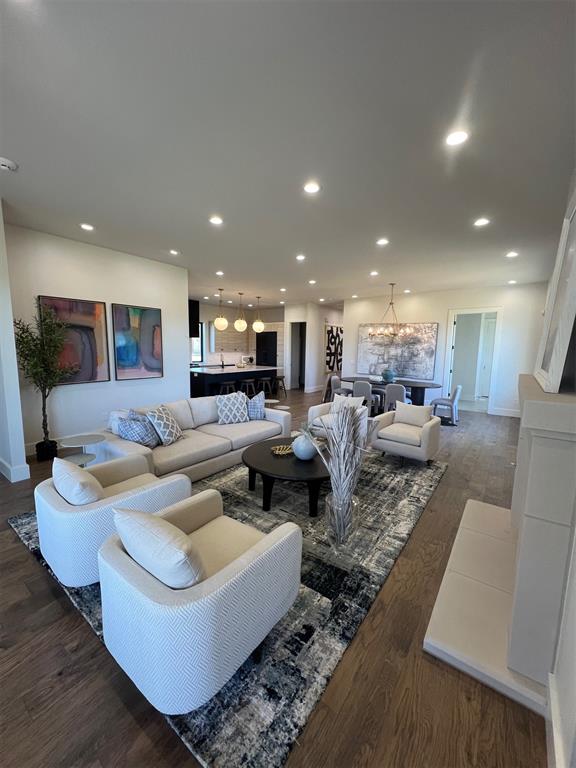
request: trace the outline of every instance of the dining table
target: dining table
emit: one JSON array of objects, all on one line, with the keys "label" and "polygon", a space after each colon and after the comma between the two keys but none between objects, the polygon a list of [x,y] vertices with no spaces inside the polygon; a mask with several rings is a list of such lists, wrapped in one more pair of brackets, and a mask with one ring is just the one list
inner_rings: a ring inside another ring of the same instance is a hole
[{"label": "dining table", "polygon": [[[433,389],[442,388],[442,384],[432,381],[397,377],[392,383],[400,384],[411,390],[410,398],[413,405],[424,405],[426,389]],[[355,376],[342,376],[340,381],[354,384],[355,381],[367,381],[371,383],[375,389],[384,390],[386,385],[380,377],[365,375],[359,375]]]}]

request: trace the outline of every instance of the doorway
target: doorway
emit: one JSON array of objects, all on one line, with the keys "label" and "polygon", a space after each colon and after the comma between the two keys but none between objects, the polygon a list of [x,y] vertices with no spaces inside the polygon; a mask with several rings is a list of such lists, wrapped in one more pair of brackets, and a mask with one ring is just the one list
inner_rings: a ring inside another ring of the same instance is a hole
[{"label": "doorway", "polygon": [[277,367],[277,331],[264,331],[256,335],[256,365]]},{"label": "doorway", "polygon": [[305,350],[306,346],[306,322],[294,322],[290,324],[291,351],[290,384],[290,389],[298,389],[303,391],[305,387],[305,380],[306,358]]},{"label": "doorway", "polygon": [[486,412],[490,411],[490,400],[493,388],[494,376],[494,363],[498,314],[497,310],[454,310],[451,314],[451,344],[449,345],[448,390],[449,395],[458,385],[462,386],[460,401],[460,410]]}]

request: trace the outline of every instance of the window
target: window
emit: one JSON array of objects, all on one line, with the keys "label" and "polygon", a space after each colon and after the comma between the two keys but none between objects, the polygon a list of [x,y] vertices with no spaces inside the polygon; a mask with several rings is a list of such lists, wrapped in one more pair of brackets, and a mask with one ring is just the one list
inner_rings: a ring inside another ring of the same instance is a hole
[{"label": "window", "polygon": [[191,354],[191,363],[198,363],[203,361],[204,343],[204,322],[199,322],[200,336],[197,338],[190,338]]}]

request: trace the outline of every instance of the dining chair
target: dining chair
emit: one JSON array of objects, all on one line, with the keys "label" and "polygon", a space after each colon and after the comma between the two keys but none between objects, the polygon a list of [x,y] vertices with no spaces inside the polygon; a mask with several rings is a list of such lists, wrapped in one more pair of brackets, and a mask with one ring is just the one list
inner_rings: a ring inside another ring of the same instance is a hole
[{"label": "dining chair", "polygon": [[397,384],[388,384],[385,389],[385,395],[384,412],[395,409],[397,400],[403,403],[408,402],[406,395],[406,389],[403,385]]},{"label": "dining chair", "polygon": [[353,397],[364,397],[365,402],[369,408],[371,414],[375,405],[377,410],[380,403],[380,399],[379,395],[372,392],[372,386],[369,381],[364,381],[362,380],[353,382],[353,388],[352,393]]},{"label": "dining chair", "polygon": [[438,407],[450,409],[451,424],[458,425],[459,417],[458,405],[462,390],[462,385],[457,385],[449,398],[437,398],[431,401],[431,405],[433,406],[433,412],[435,416]]},{"label": "dining chair", "polygon": [[350,396],[351,390],[342,387],[342,383],[340,377],[337,375],[333,375],[330,377],[331,397],[330,395],[332,401],[335,394],[341,394],[339,395]]}]

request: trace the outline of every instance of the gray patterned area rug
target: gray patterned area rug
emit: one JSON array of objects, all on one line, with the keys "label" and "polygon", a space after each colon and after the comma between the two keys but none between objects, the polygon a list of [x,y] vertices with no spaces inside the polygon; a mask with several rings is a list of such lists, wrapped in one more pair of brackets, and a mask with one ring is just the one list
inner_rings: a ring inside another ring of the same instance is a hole
[{"label": "gray patterned area rug", "polygon": [[[182,716],[166,717],[170,725],[203,766],[269,768],[283,765],[293,745],[402,550],[447,466],[435,461],[431,466],[409,461],[403,467],[398,459],[373,455],[366,458],[357,490],[361,505],[353,533],[344,548],[336,555],[328,544],[324,517],[309,518],[307,486],[276,481],[270,513],[261,511],[261,487],[258,482],[255,494],[248,490],[246,467],[237,466],[194,484],[194,492],[215,487],[223,495],[226,514],[266,532],[287,520],[300,524],[304,535],[301,591],[294,605],[266,639],[261,661],[248,660],[218,694],[202,708]],[[83,588],[62,588],[95,632],[101,637],[101,610],[99,584]],[[25,545],[45,565],[38,544],[36,520],[34,512],[12,518],[8,521]],[[323,509],[324,497],[318,508]]]}]

